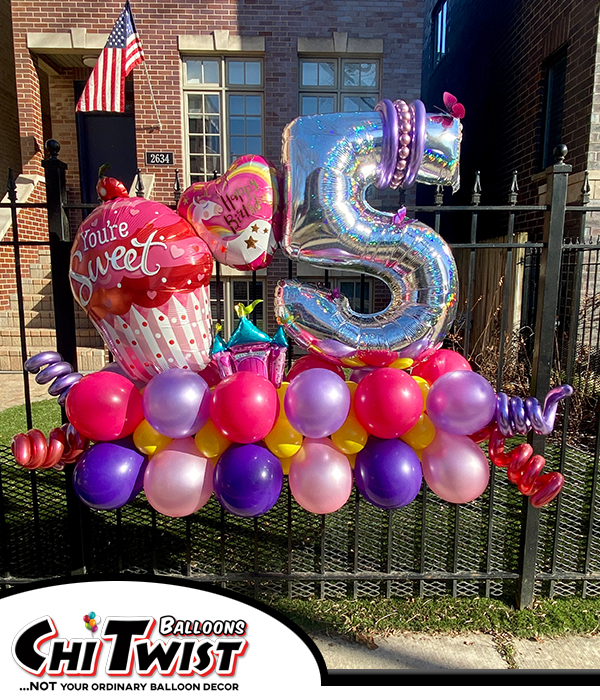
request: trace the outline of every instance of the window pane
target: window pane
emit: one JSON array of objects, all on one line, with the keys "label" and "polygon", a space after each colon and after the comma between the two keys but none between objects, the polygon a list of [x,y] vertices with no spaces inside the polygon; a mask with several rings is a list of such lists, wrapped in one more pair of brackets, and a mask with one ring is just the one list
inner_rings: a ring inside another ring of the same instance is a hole
[{"label": "window pane", "polygon": [[312,115],[318,113],[318,98],[313,96],[302,96],[301,101],[301,115]]},{"label": "window pane", "polygon": [[220,136],[206,136],[206,152],[209,153],[220,154],[221,150],[220,149]]},{"label": "window pane", "polygon": [[230,134],[235,135],[244,135],[245,131],[244,126],[245,121],[243,117],[230,117],[229,122]]},{"label": "window pane", "polygon": [[319,75],[318,86],[333,86],[335,83],[335,67],[333,63],[319,63]]},{"label": "window pane", "polygon": [[228,77],[229,83],[233,85],[243,85],[245,81],[244,78],[244,62],[240,61],[230,61],[228,64],[228,70],[229,68]]},{"label": "window pane", "polygon": [[377,65],[378,64],[374,63],[361,64],[360,82],[361,86],[368,87],[377,87]]},{"label": "window pane", "polygon": [[360,64],[356,63],[350,63],[346,62],[344,65],[344,86],[360,86]]},{"label": "window pane", "polygon": [[229,111],[231,115],[243,115],[245,112],[245,103],[244,96],[236,95],[229,95]]},{"label": "window pane", "polygon": [[230,155],[232,160],[242,155],[245,155],[246,150],[245,147],[245,138],[242,136],[232,136],[230,139]]},{"label": "window pane", "polygon": [[202,61],[196,60],[186,60],[186,74],[188,83],[202,83]]},{"label": "window pane", "polygon": [[202,102],[202,95],[188,95],[188,112],[191,114],[202,113],[203,109]]},{"label": "window pane", "polygon": [[188,123],[189,121],[189,133],[203,133],[203,119],[199,118],[189,118]]},{"label": "window pane", "polygon": [[343,112],[358,112],[373,111],[375,107],[376,101],[375,97],[345,96],[343,97]]},{"label": "window pane", "polygon": [[190,156],[190,168],[191,172],[196,173],[204,173],[204,160],[202,156],[198,156],[192,155],[194,156]]},{"label": "window pane", "polygon": [[253,136],[246,139],[246,144],[247,152],[256,155],[260,155],[262,151],[262,138]]},{"label": "window pane", "polygon": [[219,61],[206,60],[204,63],[204,82],[210,84],[220,84],[219,75]]},{"label": "window pane", "polygon": [[302,62],[302,85],[314,86],[318,85],[318,64],[311,62]]},{"label": "window pane", "polygon": [[205,95],[205,112],[209,114],[219,114],[220,110],[220,100],[218,95]]},{"label": "window pane", "polygon": [[206,172],[211,174],[216,170],[218,174],[221,170],[221,160],[219,156],[206,156],[206,166],[205,168]]},{"label": "window pane", "polygon": [[326,96],[324,97],[319,97],[318,102],[318,113],[322,114],[331,113],[335,112],[334,105],[334,97]]},{"label": "window pane", "polygon": [[262,81],[261,80],[261,62],[255,62],[247,61],[245,66],[246,70],[245,75],[247,85],[260,85]]},{"label": "window pane", "polygon": [[258,95],[247,95],[245,99],[245,107],[246,105],[245,113],[251,115],[262,115],[262,108],[261,97]]},{"label": "window pane", "polygon": [[201,136],[190,136],[189,141],[189,149],[191,153],[198,153],[203,151],[202,146],[203,140]]},{"label": "window pane", "polygon": [[205,119],[205,126],[207,134],[217,134],[220,132],[219,123],[219,118],[210,116]]},{"label": "window pane", "polygon": [[254,136],[257,135],[261,135],[261,121],[260,117],[246,117],[246,134]]}]

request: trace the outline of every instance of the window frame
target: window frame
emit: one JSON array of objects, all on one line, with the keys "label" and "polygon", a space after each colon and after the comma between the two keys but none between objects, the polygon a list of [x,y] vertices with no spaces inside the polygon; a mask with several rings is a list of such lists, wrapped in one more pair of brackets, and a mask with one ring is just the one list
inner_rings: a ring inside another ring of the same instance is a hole
[{"label": "window frame", "polygon": [[[381,56],[343,54],[339,55],[332,55],[328,54],[318,55],[298,55],[298,113],[301,117],[316,113],[311,112],[303,113],[303,97],[333,97],[333,108],[331,113],[343,112],[343,101],[345,97],[373,97],[374,101],[373,109],[380,99],[382,80],[382,63]],[[367,63],[376,65],[376,85],[372,87],[361,85],[352,86],[343,84],[344,65],[353,63],[360,64]],[[303,64],[311,64],[330,63],[334,64],[334,85],[312,85],[303,83]]]},{"label": "window frame", "polygon": [[542,118],[542,132],[540,161],[542,171],[554,164],[554,148],[560,144],[556,143],[551,147],[549,143],[552,119],[553,85],[556,75],[555,71],[559,65],[564,72],[563,78],[564,84],[561,99],[560,127],[561,135],[560,140],[562,140],[563,130],[564,110],[566,79],[568,67],[568,47],[565,45],[552,53],[543,63],[543,67],[545,74],[545,86],[543,99]]},{"label": "window frame", "polygon": [[448,21],[448,0],[441,0],[436,6],[432,13],[432,57],[434,70],[439,65],[447,53]]},{"label": "window frame", "polygon": [[[260,128],[261,150],[255,155],[263,155],[265,151],[266,116],[265,105],[265,68],[263,56],[248,54],[185,54],[180,55],[181,67],[181,92],[182,96],[184,173],[185,186],[188,187],[196,173],[192,173],[191,166],[190,132],[189,125],[189,97],[193,95],[218,95],[220,104],[219,123],[220,151],[221,166],[219,175],[226,171],[231,163],[231,144],[229,96],[235,95],[248,96],[260,96]],[[192,61],[211,61],[219,63],[219,83],[192,83],[188,81],[188,64]],[[248,85],[229,82],[229,66],[231,62],[256,63],[260,64],[260,83]],[[212,173],[204,172],[205,181],[212,180]],[[209,155],[206,150],[206,142],[204,142],[204,160]],[[249,136],[244,134],[245,139]]]}]

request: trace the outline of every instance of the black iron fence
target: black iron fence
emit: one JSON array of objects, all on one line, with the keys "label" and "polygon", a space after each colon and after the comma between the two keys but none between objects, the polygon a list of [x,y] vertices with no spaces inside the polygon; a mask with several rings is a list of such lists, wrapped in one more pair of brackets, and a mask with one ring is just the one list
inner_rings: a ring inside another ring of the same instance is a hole
[{"label": "black iron fence", "polygon": [[[539,511],[507,480],[505,471],[492,466],[489,489],[473,503],[455,506],[439,499],[424,485],[416,501],[394,512],[373,508],[355,491],[343,509],[326,516],[314,515],[297,506],[286,483],[276,507],[259,518],[245,519],[227,514],[214,498],[194,515],[175,520],[155,512],[142,496],[117,511],[93,511],[80,504],[71,487],[72,468],[31,473],[16,466],[8,445],[0,446],[0,586],[6,587],[37,579],[78,573],[103,574],[130,572],[192,577],[256,596],[429,596],[433,595],[515,597],[521,606],[531,605],[535,595],[600,595],[600,532],[597,479],[600,450],[598,427],[600,384],[600,288],[597,284],[600,244],[594,232],[598,207],[590,207],[587,176],[575,205],[566,203],[569,172],[564,147],[547,173],[548,199],[536,205],[518,205],[516,175],[504,205],[484,206],[477,176],[470,206],[444,205],[441,188],[432,206],[418,207],[415,213],[442,234],[464,242],[453,244],[459,267],[462,299],[459,315],[445,344],[462,352],[497,388],[510,394],[543,398],[551,386],[566,382],[575,386],[575,395],[561,407],[556,427],[550,438],[530,437],[536,452],[546,456],[548,469],[562,471],[566,484],[556,500]],[[0,243],[14,252],[22,361],[28,357],[20,255],[25,246],[50,246],[57,350],[75,367],[77,359],[73,302],[67,276],[72,226],[68,216],[95,205],[65,203],[65,165],[58,159],[58,143],[48,142],[49,156],[45,162],[47,202],[31,205],[18,203],[11,178],[8,189],[12,225],[10,237]],[[20,241],[18,211],[30,206],[47,209],[49,237]],[[26,430],[33,425],[28,374],[23,373]],[[215,310],[219,321],[223,304],[218,296]],[[176,173],[174,195],[175,203],[181,187]],[[570,219],[569,237],[565,237],[565,220]]]}]

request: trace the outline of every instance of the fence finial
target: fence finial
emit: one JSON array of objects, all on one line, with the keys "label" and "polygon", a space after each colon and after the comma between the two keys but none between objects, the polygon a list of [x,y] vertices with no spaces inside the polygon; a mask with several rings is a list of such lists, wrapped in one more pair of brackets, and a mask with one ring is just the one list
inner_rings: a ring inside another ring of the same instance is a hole
[{"label": "fence finial", "polygon": [[7,188],[7,192],[9,200],[13,203],[17,201],[17,191],[16,184],[12,168],[9,168],[8,171]]},{"label": "fence finial", "polygon": [[472,193],[472,205],[479,205],[481,198],[481,190],[482,192],[481,186],[480,171],[476,171],[475,181],[473,186]]},{"label": "fence finial", "polygon": [[46,141],[45,146],[48,153],[50,159],[58,159],[58,155],[60,151],[61,147],[60,143],[55,139],[50,139]]},{"label": "fence finial", "polygon": [[181,186],[179,178],[179,169],[175,169],[175,176],[173,190],[174,201],[177,206],[181,196]]},{"label": "fence finial", "polygon": [[140,169],[138,167],[137,171],[136,194],[137,197],[143,198],[145,193],[145,190]]},{"label": "fence finial", "polygon": [[436,191],[434,199],[434,202],[435,206],[442,206],[443,202],[443,185],[439,184],[436,187]]},{"label": "fence finial", "polygon": [[564,144],[560,144],[554,149],[553,153],[555,158],[555,164],[564,164],[565,159],[568,153],[568,147]]},{"label": "fence finial", "polygon": [[589,203],[591,190],[589,180],[589,172],[586,170],[583,184],[581,189],[582,201],[584,205]]},{"label": "fence finial", "polygon": [[518,172],[514,169],[510,189],[509,200],[509,204],[516,205],[519,190],[517,176]]}]

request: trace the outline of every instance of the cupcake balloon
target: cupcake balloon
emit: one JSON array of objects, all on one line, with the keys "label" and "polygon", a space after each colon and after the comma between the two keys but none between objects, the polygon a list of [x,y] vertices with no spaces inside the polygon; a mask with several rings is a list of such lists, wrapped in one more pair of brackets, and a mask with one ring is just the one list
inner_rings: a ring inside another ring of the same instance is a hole
[{"label": "cupcake balloon", "polygon": [[148,381],[159,372],[172,367],[201,371],[209,364],[212,339],[209,285],[213,261],[209,248],[198,236],[191,225],[165,205],[137,197],[130,198],[123,189],[112,187],[97,190],[106,200],[85,219],[79,228],[71,251],[70,280],[74,297],[86,312],[102,336],[117,362],[132,380]]}]

